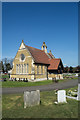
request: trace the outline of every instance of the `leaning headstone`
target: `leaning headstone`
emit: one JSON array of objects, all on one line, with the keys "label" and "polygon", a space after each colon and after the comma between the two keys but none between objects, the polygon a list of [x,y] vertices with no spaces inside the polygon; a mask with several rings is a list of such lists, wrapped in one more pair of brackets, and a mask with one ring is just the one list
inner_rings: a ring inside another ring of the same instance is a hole
[{"label": "leaning headstone", "polygon": [[39,105],[40,103],[40,91],[38,90],[34,91],[29,92],[29,91],[24,92],[24,108],[32,106]]},{"label": "leaning headstone", "polygon": [[80,82],[78,85],[78,99],[80,102]]},{"label": "leaning headstone", "polygon": [[64,90],[59,90],[57,96],[58,103],[64,103],[65,102],[66,104],[66,91]]}]

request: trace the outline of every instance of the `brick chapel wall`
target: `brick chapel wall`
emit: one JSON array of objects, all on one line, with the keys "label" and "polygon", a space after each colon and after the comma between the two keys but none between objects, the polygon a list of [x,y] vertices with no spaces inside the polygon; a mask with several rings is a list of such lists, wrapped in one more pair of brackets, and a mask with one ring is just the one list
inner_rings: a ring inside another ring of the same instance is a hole
[{"label": "brick chapel wall", "polygon": [[[13,63],[13,67],[11,77],[15,77],[13,78],[18,77],[24,78],[26,75],[20,74],[22,75],[19,74],[18,76],[16,73],[16,64],[29,64],[29,70],[28,74],[32,74],[31,73],[32,69],[32,60],[33,60],[31,55],[30,54],[27,49],[21,49],[23,50],[18,50],[18,51],[14,59]],[[20,61],[20,55],[23,54],[25,55],[25,61]],[[30,75],[28,76],[27,74],[28,78],[30,78]]]},{"label": "brick chapel wall", "polygon": [[[34,66],[35,69],[35,77],[36,79],[40,79],[40,78],[47,78],[47,75],[45,71],[45,67],[46,67],[46,71],[47,71],[47,68],[46,65],[41,65],[41,64],[39,65],[39,74],[37,74],[37,65]],[[41,71],[41,66],[42,66],[42,68],[43,70]],[[43,71],[43,72],[42,72]]]},{"label": "brick chapel wall", "polygon": [[[12,73],[10,77],[13,78],[23,78],[32,79],[31,75],[32,77],[32,63],[33,59],[28,50],[26,49],[21,49],[20,51],[19,49],[15,57],[13,62],[13,66]],[[40,65],[39,63],[39,74],[37,74],[37,65],[34,64],[33,67],[34,65],[34,70],[35,76],[33,77],[37,79],[40,78],[47,78],[46,74],[45,73],[45,65]],[[27,74],[16,74],[16,64],[29,64],[29,73]],[[20,59],[20,55],[23,54],[25,55],[25,61],[21,62]],[[43,66],[43,74],[41,71],[41,66]]]}]

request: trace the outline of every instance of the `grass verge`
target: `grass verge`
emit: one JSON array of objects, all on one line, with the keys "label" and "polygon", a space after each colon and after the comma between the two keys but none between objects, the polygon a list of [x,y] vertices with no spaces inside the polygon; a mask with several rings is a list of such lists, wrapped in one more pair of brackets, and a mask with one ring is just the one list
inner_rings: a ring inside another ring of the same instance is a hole
[{"label": "grass verge", "polygon": [[[51,80],[43,80],[45,81],[32,82],[26,82],[12,81],[8,81],[2,82],[2,87],[5,88],[19,87],[22,87],[35,86],[45,85],[52,84],[56,83]],[[59,80],[58,83],[61,82],[65,82],[67,80],[62,79],[64,80]]]},{"label": "grass verge", "polygon": [[[7,75],[2,75],[2,78],[6,78],[7,80],[8,81],[0,82],[0,86],[4,87],[2,88],[7,88],[18,87],[22,87],[35,86],[45,85],[52,84],[56,83],[51,80],[47,80],[35,82],[23,82],[19,81],[21,82],[17,81],[9,81],[9,76]],[[64,79],[62,80],[58,80],[58,82],[64,82],[68,80],[72,80],[70,79]],[[76,79],[78,78],[73,78]],[[0,77],[1,77],[1,76],[0,75]]]},{"label": "grass verge", "polygon": [[[2,98],[2,109],[3,107],[2,111],[2,114],[3,118],[78,118],[78,101],[71,99],[67,99],[67,103],[63,104],[60,104],[56,105],[53,103],[57,100],[57,96],[55,95],[55,91],[46,91],[44,92],[40,92],[41,105],[36,106],[32,107],[29,107],[25,109],[24,109],[23,105],[24,107],[23,98],[23,94],[15,94],[3,95]],[[75,87],[73,88],[70,89],[73,90],[77,88],[78,87]],[[67,91],[69,90],[68,88]]]}]

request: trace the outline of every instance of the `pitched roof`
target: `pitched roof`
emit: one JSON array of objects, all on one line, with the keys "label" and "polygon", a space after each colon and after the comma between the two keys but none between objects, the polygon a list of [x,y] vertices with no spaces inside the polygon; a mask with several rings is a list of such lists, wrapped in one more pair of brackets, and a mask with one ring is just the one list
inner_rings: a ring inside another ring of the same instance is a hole
[{"label": "pitched roof", "polygon": [[57,70],[60,62],[62,60],[59,58],[60,59],[56,58],[52,58],[55,57],[50,54],[51,53],[46,53],[42,50],[32,47],[25,45],[25,46],[29,51],[34,59],[35,64],[36,63],[46,64],[50,65],[48,66],[48,70]]},{"label": "pitched roof", "polygon": [[60,57],[59,59],[53,58],[55,59],[49,59],[50,67],[49,65],[48,70],[57,70],[60,62],[61,61]]},{"label": "pitched roof", "polygon": [[46,53],[42,50],[38,49],[25,45],[31,54],[34,59],[35,63],[49,64],[49,58]]}]

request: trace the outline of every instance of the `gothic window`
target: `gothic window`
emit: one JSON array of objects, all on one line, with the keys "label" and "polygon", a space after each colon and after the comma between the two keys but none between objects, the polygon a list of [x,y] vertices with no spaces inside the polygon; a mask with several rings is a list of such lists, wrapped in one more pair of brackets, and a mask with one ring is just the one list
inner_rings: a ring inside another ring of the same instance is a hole
[{"label": "gothic window", "polygon": [[25,55],[23,54],[21,54],[21,60],[23,61],[25,59]]},{"label": "gothic window", "polygon": [[27,64],[27,74],[29,71],[29,64]]},{"label": "gothic window", "polygon": [[18,74],[18,64],[16,64],[16,74]]},{"label": "gothic window", "polygon": [[26,73],[26,64],[24,64],[24,73]]},{"label": "gothic window", "polygon": [[45,74],[47,74],[47,67],[45,65]]},{"label": "gothic window", "polygon": [[32,73],[34,73],[34,67],[32,65]]},{"label": "gothic window", "polygon": [[41,74],[43,74],[43,66],[41,66]]},{"label": "gothic window", "polygon": [[20,63],[19,65],[19,75],[21,71],[20,67]]},{"label": "gothic window", "polygon": [[23,73],[23,64],[21,64],[21,73]]},{"label": "gothic window", "polygon": [[37,65],[37,74],[39,74],[39,65]]}]

